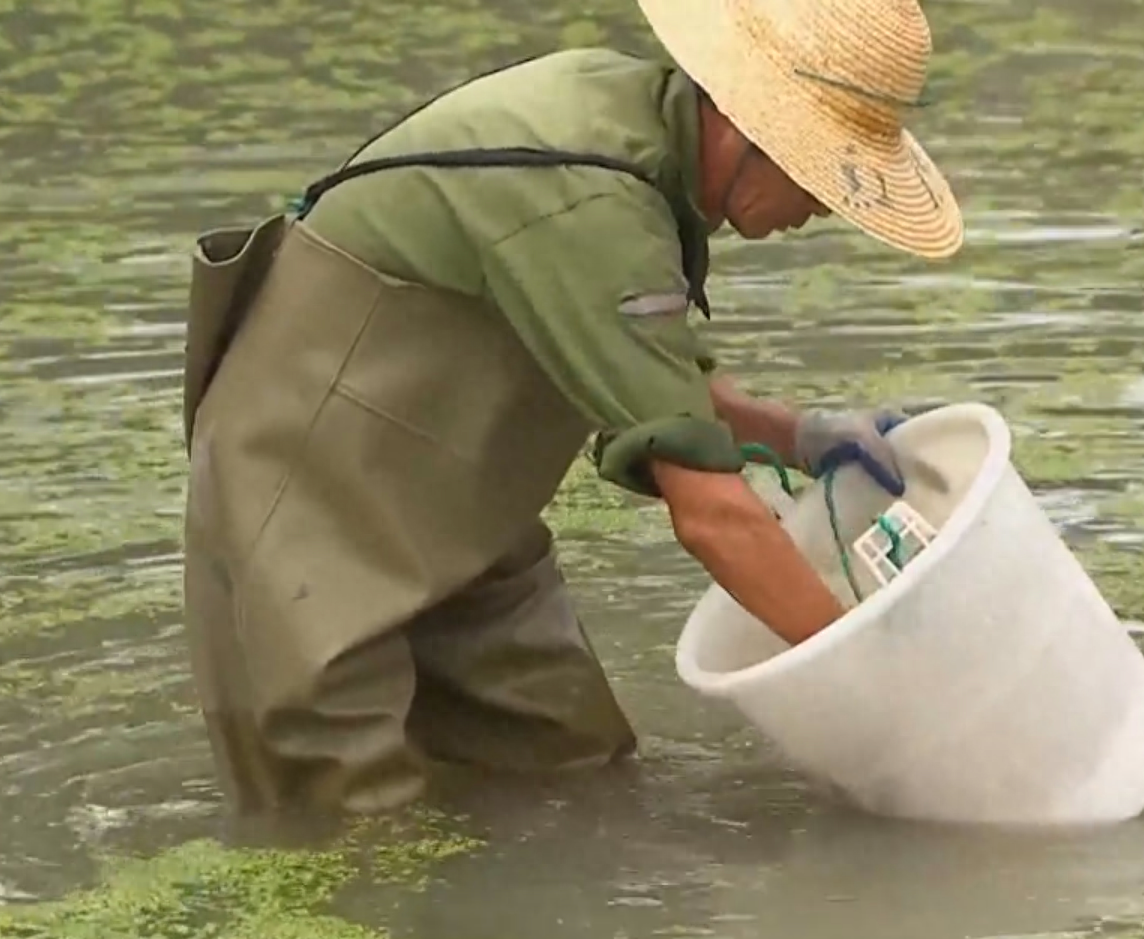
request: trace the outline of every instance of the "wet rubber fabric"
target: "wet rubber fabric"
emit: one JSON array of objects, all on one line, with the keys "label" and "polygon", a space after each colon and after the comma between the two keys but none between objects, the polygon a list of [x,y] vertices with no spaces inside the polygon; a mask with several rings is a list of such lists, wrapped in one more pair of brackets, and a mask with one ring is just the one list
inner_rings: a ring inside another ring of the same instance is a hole
[{"label": "wet rubber fabric", "polygon": [[[288,807],[377,812],[417,797],[433,759],[518,771],[547,771],[603,764],[633,751],[634,737],[569,601],[541,513],[593,432],[601,474],[639,492],[647,489],[646,459],[651,454],[722,472],[740,467],[729,433],[714,417],[705,380],[709,361],[685,316],[702,295],[706,243],[696,248],[691,189],[697,130],[671,114],[688,115],[685,84],[663,68],[609,53],[549,57],[478,81],[441,99],[406,122],[408,152],[431,153],[506,143],[538,149],[553,111],[534,92],[586,87],[593,108],[611,87],[612,112],[565,116],[583,140],[542,140],[550,151],[628,158],[632,172],[591,165],[403,167],[341,180],[304,204],[299,214],[204,234],[194,255],[185,383],[185,416],[190,465],[186,527],[185,622],[198,692],[224,789],[243,811]],[[493,97],[502,123],[481,121],[481,81],[504,83]],[[454,94],[476,118],[458,124]]]},{"label": "wet rubber fabric", "polygon": [[221,775],[235,803],[253,811],[290,804],[368,812],[401,803],[420,792],[425,756],[520,770],[554,769],[610,760],[633,749],[633,737],[569,604],[540,515],[587,436],[586,423],[547,380],[507,324],[465,298],[392,282],[295,224],[285,235],[277,260],[195,414],[186,533],[186,620],[196,681]]}]

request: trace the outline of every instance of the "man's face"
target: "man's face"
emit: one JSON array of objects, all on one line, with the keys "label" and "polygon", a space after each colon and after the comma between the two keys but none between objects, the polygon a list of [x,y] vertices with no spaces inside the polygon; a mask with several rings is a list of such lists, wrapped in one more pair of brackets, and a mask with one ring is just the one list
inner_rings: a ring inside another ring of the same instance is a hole
[{"label": "man's face", "polygon": [[749,239],[762,239],[774,232],[801,228],[812,216],[825,217],[831,214],[829,210],[792,180],[772,161],[753,147],[740,165],[726,199],[725,207],[727,222],[743,237]]}]

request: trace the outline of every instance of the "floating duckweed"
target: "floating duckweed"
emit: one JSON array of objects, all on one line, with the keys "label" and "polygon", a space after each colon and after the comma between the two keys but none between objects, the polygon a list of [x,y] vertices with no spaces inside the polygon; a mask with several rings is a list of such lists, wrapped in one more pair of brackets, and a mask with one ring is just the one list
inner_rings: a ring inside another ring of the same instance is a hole
[{"label": "floating duckweed", "polygon": [[573,463],[553,501],[545,510],[544,517],[556,534],[564,538],[590,537],[631,532],[650,523],[646,512],[641,512],[641,503],[647,504],[650,500],[643,500],[600,478],[589,460],[582,456]]},{"label": "floating duckweed", "polygon": [[1095,540],[1076,549],[1077,556],[1109,604],[1122,619],[1144,620],[1144,583],[1140,576],[1144,558],[1140,550],[1124,546],[1117,546]]},{"label": "floating duckweed", "polygon": [[419,806],[399,815],[369,820],[359,824],[353,835],[355,841],[369,843],[374,880],[383,883],[397,884],[418,892],[425,889],[437,864],[448,859],[474,853],[486,845],[484,841],[472,835],[456,830],[459,820],[450,818],[438,811]]},{"label": "floating duckweed", "polygon": [[102,884],[55,901],[0,910],[0,936],[4,939],[303,939],[381,939],[387,932],[354,924],[320,910],[356,872],[345,851],[307,852],[231,849],[206,839],[188,842],[153,859],[107,860]]},{"label": "floating duckweed", "polygon": [[346,921],[324,910],[342,886],[364,875],[378,882],[420,892],[427,886],[434,867],[444,860],[476,851],[484,842],[455,830],[458,822],[437,811],[416,806],[396,815],[359,820],[330,850],[236,849],[206,838],[187,842],[153,858],[109,858],[104,860],[100,885],[48,902],[0,909],[0,939],[385,939],[388,931]]}]

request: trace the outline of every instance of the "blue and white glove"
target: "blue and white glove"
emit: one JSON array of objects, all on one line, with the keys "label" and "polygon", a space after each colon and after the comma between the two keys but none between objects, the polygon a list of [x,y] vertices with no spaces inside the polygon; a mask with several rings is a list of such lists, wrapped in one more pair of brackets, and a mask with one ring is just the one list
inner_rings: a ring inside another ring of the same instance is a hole
[{"label": "blue and white glove", "polygon": [[891,447],[883,435],[907,419],[905,414],[888,410],[873,411],[841,412],[808,411],[800,415],[795,428],[795,455],[801,470],[816,478],[835,467],[856,461],[875,482],[893,496],[902,496],[905,487]]}]

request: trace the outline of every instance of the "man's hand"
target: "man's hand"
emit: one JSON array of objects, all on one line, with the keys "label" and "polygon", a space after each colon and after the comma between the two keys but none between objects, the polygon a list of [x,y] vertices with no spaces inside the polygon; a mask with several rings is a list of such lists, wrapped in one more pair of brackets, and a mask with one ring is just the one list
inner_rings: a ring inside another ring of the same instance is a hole
[{"label": "man's hand", "polygon": [[845,610],[802,555],[780,523],[739,474],[699,472],[655,460],[652,464],[653,475],[669,510],[677,540],[741,606],[793,646],[810,637],[840,617]]},{"label": "man's hand", "polygon": [[875,481],[893,496],[900,496],[905,488],[891,448],[882,436],[890,429],[906,419],[906,415],[890,411],[832,413],[819,411],[799,412],[779,402],[759,399],[741,391],[728,376],[715,376],[709,382],[710,393],[717,413],[730,426],[738,443],[760,443],[772,449],[789,465],[816,478],[834,466],[857,461]]},{"label": "man's hand", "polygon": [[881,411],[832,413],[820,411],[803,412],[795,424],[795,456],[800,469],[816,477],[837,466],[851,462],[858,462],[870,477],[894,497],[904,493],[904,483],[892,449],[883,435],[906,419],[905,415],[885,410]]}]

